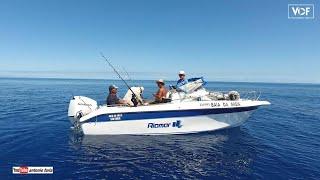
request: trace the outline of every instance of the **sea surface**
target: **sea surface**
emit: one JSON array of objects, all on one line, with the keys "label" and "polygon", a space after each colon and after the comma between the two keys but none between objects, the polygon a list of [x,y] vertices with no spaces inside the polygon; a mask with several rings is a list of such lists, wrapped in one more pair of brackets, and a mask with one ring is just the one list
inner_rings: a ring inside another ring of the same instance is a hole
[{"label": "sea surface", "polygon": [[[217,82],[207,82],[206,88],[219,91],[237,90],[241,92],[248,92],[252,90],[261,92],[261,99],[270,101],[272,105],[260,108],[254,112],[247,122],[240,127],[212,132],[184,135],[144,136],[131,136],[127,135],[111,136],[81,136],[72,129],[67,114],[68,102],[73,95],[81,95],[90,97],[97,100],[100,104],[104,103],[108,89],[108,85],[115,84],[120,87],[119,95],[123,96],[127,90],[121,81],[109,80],[26,79],[21,78],[0,78],[0,179],[14,179],[18,178],[27,179],[166,179],[275,179],[320,179],[320,85],[304,84],[237,83]],[[23,166],[53,166],[55,172],[51,175],[12,175],[12,166]],[[145,97],[149,99],[156,88],[154,81],[128,81],[132,85],[140,85],[145,87]]]}]

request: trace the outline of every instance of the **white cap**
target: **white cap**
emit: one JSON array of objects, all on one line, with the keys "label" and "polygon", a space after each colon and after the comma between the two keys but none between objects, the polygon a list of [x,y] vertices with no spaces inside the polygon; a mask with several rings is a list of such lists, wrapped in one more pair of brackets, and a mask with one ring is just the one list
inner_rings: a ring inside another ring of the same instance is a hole
[{"label": "white cap", "polygon": [[160,79],[155,82],[159,83],[157,82],[164,83],[164,80],[162,79]]},{"label": "white cap", "polygon": [[110,85],[109,88],[110,92],[112,89],[117,89],[119,88],[115,85]]},{"label": "white cap", "polygon": [[180,72],[179,70],[179,76],[181,74],[185,75],[185,71],[181,70]]}]

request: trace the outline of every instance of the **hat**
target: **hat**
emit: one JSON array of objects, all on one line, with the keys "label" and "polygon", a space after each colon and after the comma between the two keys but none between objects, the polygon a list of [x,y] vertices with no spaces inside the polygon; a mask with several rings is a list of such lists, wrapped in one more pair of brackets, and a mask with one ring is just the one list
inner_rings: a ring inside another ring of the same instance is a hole
[{"label": "hat", "polygon": [[179,75],[185,75],[185,71],[181,70],[180,72],[179,70]]},{"label": "hat", "polygon": [[163,83],[164,85],[164,80],[162,79],[160,79],[155,82],[159,83]]},{"label": "hat", "polygon": [[118,89],[118,87],[114,85],[110,85],[109,88],[110,92],[112,89]]}]

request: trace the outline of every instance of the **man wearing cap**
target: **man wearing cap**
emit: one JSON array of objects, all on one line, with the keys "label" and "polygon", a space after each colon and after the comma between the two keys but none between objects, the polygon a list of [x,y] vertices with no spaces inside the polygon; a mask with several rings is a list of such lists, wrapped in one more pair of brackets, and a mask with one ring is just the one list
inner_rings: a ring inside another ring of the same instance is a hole
[{"label": "man wearing cap", "polygon": [[167,89],[165,88],[165,84],[163,79],[160,79],[156,81],[157,85],[159,88],[157,92],[158,93],[153,94],[154,98],[155,96],[155,101],[152,103],[163,103],[167,93]]},{"label": "man wearing cap", "polygon": [[111,105],[111,106],[119,104],[128,104],[123,100],[118,98],[117,93],[117,91],[118,87],[114,85],[110,85],[109,88],[109,94],[106,101],[107,105]]},{"label": "man wearing cap", "polygon": [[183,71],[179,71],[179,80],[177,81],[177,85],[176,86],[178,90],[179,88],[180,87],[188,83],[188,82],[185,78],[185,72]]}]

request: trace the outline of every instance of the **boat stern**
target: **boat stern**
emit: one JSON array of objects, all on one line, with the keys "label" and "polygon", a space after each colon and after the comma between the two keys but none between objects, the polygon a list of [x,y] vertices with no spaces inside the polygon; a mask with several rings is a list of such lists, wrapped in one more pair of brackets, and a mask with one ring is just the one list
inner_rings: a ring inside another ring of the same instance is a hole
[{"label": "boat stern", "polygon": [[68,115],[69,117],[78,118],[78,119],[90,113],[96,109],[97,109],[98,106],[96,101],[90,98],[82,96],[75,96],[70,100],[68,110]]}]

